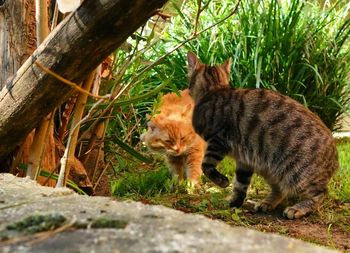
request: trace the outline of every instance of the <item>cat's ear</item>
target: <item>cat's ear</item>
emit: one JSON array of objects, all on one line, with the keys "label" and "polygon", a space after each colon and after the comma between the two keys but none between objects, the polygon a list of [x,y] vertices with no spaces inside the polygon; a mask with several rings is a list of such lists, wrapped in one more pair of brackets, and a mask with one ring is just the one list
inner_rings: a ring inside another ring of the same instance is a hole
[{"label": "cat's ear", "polygon": [[226,60],[221,66],[228,74],[230,73],[232,62],[232,58],[230,58]]},{"label": "cat's ear", "polygon": [[200,60],[198,58],[194,53],[189,51],[187,54],[188,66],[188,68],[189,72],[193,72],[193,70],[195,70],[197,66],[201,64]]}]

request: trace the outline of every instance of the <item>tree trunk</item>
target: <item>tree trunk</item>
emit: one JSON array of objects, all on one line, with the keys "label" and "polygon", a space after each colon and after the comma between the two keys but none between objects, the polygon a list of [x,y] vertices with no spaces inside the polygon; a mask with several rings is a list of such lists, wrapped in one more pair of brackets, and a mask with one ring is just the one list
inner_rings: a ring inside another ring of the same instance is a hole
[{"label": "tree trunk", "polygon": [[[35,0],[19,0],[11,1],[7,0],[2,2],[0,8],[0,60],[0,90],[4,87],[7,80],[10,80],[24,62],[33,53],[36,48],[36,39]],[[30,146],[32,142],[33,134],[32,132],[23,143],[19,153],[18,162],[24,162],[23,158],[27,163]],[[9,156],[8,165],[10,165],[12,160]],[[0,171],[4,170],[6,168],[0,168]],[[9,171],[8,167],[5,171]]]},{"label": "tree trunk", "polygon": [[84,1],[81,6],[64,20],[60,24],[46,39],[41,45],[17,72],[14,78],[8,82],[0,93],[0,168],[5,165],[1,163],[19,143],[46,115],[68,98],[72,89],[68,86],[40,69],[34,64],[35,60],[60,75],[79,84],[98,64],[117,48],[160,7],[164,4],[167,0],[109,0],[97,1]]},{"label": "tree trunk", "polygon": [[0,7],[0,60],[1,58],[0,67],[0,90],[4,87],[7,80],[11,78],[16,72],[27,58],[32,54],[36,47],[35,31],[35,9],[34,0],[7,0]]}]

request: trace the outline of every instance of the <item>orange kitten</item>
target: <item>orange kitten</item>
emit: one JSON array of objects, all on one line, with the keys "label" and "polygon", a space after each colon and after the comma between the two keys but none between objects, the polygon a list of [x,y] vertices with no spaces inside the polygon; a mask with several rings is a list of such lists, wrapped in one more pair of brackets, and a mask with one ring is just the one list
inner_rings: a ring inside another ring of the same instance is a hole
[{"label": "orange kitten", "polygon": [[201,165],[204,155],[206,144],[194,131],[191,121],[194,104],[192,99],[189,95],[189,91],[187,89],[181,92],[181,96],[178,96],[174,93],[167,94],[162,97],[159,109],[160,113],[152,118],[148,123],[148,131],[141,135],[141,140],[152,150],[159,153],[164,154],[168,163],[170,172],[181,180],[186,178],[195,184],[197,184],[202,173]]}]

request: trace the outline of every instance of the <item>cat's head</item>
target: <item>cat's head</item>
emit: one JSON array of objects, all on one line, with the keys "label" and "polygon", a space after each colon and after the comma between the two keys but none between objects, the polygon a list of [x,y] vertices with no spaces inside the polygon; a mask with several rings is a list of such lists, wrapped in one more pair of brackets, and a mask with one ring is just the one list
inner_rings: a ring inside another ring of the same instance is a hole
[{"label": "cat's head", "polygon": [[188,66],[189,86],[190,94],[196,102],[208,92],[215,89],[229,86],[230,72],[231,62],[231,58],[230,58],[222,64],[220,65],[211,66],[203,64],[194,53],[188,52],[187,56],[188,62]]},{"label": "cat's head", "polygon": [[158,116],[152,119],[148,123],[148,131],[141,136],[141,140],[145,143],[147,147],[154,151],[164,154],[175,156],[179,156],[187,152],[188,148],[192,145],[196,136],[191,124],[179,121],[172,120],[168,119],[162,115],[158,115]]}]

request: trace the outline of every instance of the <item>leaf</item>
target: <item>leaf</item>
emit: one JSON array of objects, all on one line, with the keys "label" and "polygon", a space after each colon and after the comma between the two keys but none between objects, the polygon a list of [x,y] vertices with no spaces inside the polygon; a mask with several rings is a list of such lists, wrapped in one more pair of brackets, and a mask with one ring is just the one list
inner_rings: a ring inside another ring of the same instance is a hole
[{"label": "leaf", "polygon": [[114,135],[113,141],[119,146],[131,155],[138,159],[139,160],[148,164],[152,163],[152,160],[144,156],[133,148],[124,142]]}]

